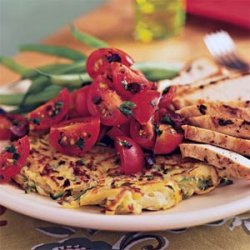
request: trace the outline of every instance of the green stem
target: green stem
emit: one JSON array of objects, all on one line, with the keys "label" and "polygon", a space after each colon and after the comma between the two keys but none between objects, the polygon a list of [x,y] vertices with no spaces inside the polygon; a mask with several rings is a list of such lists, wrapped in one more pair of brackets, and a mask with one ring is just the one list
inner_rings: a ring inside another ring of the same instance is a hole
[{"label": "green stem", "polygon": [[167,79],[171,79],[176,76],[179,73],[179,69],[171,68],[170,68],[168,64],[153,62],[140,62],[133,65],[133,68],[141,71],[149,80],[153,81],[157,81]]},{"label": "green stem", "polygon": [[7,68],[23,76],[30,73],[33,70],[20,64],[16,62],[12,59],[7,57],[1,56],[0,57],[0,64],[1,64]]},{"label": "green stem", "polygon": [[95,37],[83,32],[84,31],[79,31],[73,24],[71,27],[71,34],[79,41],[89,46],[89,47],[96,48],[104,48],[110,46],[107,43]]},{"label": "green stem", "polygon": [[42,53],[47,54],[53,55],[59,57],[67,58],[74,61],[77,61],[86,59],[86,56],[79,51],[65,47],[61,46],[57,46],[40,44],[26,44],[28,45],[24,45],[20,46],[20,51],[33,51]]},{"label": "green stem", "polygon": [[[40,104],[49,100],[56,96],[62,88],[58,86],[54,85],[51,85],[43,90],[41,93],[28,96],[25,103],[25,106],[31,105],[35,105]],[[20,93],[16,94],[0,94],[0,103],[1,105],[16,106],[20,105],[24,96],[24,94]]]},{"label": "green stem", "polygon": [[91,79],[87,73],[82,73],[84,74],[77,74],[59,75],[48,75],[49,79],[50,79],[51,83],[61,86],[62,86],[69,87],[67,86],[76,87],[80,87],[84,85],[84,84],[88,84],[92,81]]}]

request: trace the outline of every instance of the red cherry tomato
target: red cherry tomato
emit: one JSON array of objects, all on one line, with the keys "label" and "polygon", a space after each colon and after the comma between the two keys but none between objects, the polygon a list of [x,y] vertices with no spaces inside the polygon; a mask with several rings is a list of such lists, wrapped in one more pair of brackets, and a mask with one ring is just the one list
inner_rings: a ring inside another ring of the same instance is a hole
[{"label": "red cherry tomato", "polygon": [[130,135],[130,124],[131,120],[129,120],[123,124],[118,126],[114,126],[109,130],[107,134],[110,138],[114,140],[117,136],[124,136],[129,137]]},{"label": "red cherry tomato", "polygon": [[167,89],[167,93],[165,93],[165,95],[163,90],[163,94],[159,104],[159,107],[164,108],[170,107],[169,106],[171,103],[176,94],[177,87],[175,86],[171,86],[171,87]]},{"label": "red cherry tomato", "polygon": [[6,147],[5,148],[0,154],[0,182],[9,182],[12,177],[16,176],[24,165],[26,161],[29,154],[30,148],[29,140],[28,136],[25,136],[12,144]]},{"label": "red cherry tomato", "polygon": [[90,114],[88,110],[87,103],[87,99],[88,91],[90,87],[91,86],[86,86],[81,88],[77,90],[76,90],[72,93],[71,94],[71,100],[74,108],[78,117],[82,117],[89,116]]},{"label": "red cherry tomato", "polygon": [[0,140],[9,140],[11,137],[11,133],[10,128],[12,125],[12,123],[4,116],[0,115]]},{"label": "red cherry tomato", "polygon": [[22,137],[28,134],[29,125],[27,119],[24,117],[20,115],[8,113],[6,113],[1,115],[0,116],[0,140],[14,140]]},{"label": "red cherry tomato", "polygon": [[63,122],[55,126],[50,129],[49,140],[51,145],[58,151],[64,154],[72,155],[81,156],[86,152],[91,149],[96,142],[98,138],[100,129],[100,121],[98,117],[84,117],[86,118],[81,118],[69,120]]},{"label": "red cherry tomato", "polygon": [[122,101],[119,95],[114,91],[110,89],[109,89],[106,84],[106,87],[102,87],[103,83],[98,84],[100,85],[94,84],[93,84],[89,90],[87,98],[87,103],[88,109],[90,114],[94,116],[100,116],[101,123],[104,125],[110,126],[114,126],[122,124],[126,122],[127,121],[127,117],[120,111],[120,106],[122,105]]},{"label": "red cherry tomato", "polygon": [[139,145],[134,142],[131,138],[123,136],[117,136],[115,140],[115,146],[116,150],[120,157],[121,163],[121,170],[124,174],[128,175],[137,173],[142,171],[145,164],[143,152]]},{"label": "red cherry tomato", "polygon": [[59,95],[36,109],[30,113],[29,113],[28,117],[30,121],[30,129],[39,131],[42,130],[46,130],[48,129],[62,120],[67,114],[69,110],[70,106],[70,94],[68,90],[66,89],[62,89],[64,90],[60,91]]},{"label": "red cherry tomato", "polygon": [[130,134],[132,139],[142,147],[146,149],[153,149],[155,142],[155,135],[153,125],[150,120],[149,122],[148,122],[144,125],[142,125],[134,119],[131,120],[130,129]]},{"label": "red cherry tomato", "polygon": [[139,71],[133,70],[130,68],[120,63],[112,63],[111,65],[112,75],[113,85],[116,91],[123,97],[128,99],[130,98],[137,93],[147,89],[152,89],[154,86],[154,84],[146,79],[146,77]]},{"label": "red cherry tomato", "polygon": [[156,91],[152,90],[147,90],[134,95],[130,100],[131,102],[135,104],[135,108],[133,110],[133,115],[136,120],[141,124],[144,124],[148,122],[153,115],[158,106],[159,99],[160,97],[160,93]]},{"label": "red cherry tomato", "polygon": [[154,149],[154,153],[157,154],[167,154],[173,152],[183,140],[183,136],[182,134],[178,134],[175,129],[173,129],[170,125],[162,124],[161,124],[156,131],[156,141]]},{"label": "red cherry tomato", "polygon": [[114,62],[119,62],[129,67],[129,66],[133,65],[134,61],[128,54],[118,49],[112,48],[102,48],[97,50],[96,50],[90,54],[87,60],[86,67],[86,69],[88,73],[92,78],[96,78],[99,75],[103,75],[107,76],[108,73],[109,75],[110,69],[110,64]]}]

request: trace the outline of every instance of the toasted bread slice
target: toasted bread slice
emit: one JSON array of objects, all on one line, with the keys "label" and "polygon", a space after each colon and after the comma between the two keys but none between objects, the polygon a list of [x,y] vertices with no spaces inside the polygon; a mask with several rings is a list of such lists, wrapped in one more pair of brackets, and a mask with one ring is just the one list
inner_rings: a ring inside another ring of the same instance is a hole
[{"label": "toasted bread slice", "polygon": [[195,105],[188,106],[181,109],[176,112],[180,114],[180,115],[186,118],[195,117],[203,115],[208,115],[212,116],[221,117],[224,119],[240,119],[248,121],[250,120],[250,108],[239,108],[235,106],[231,106],[217,102],[212,102],[208,103],[204,102],[203,103]]},{"label": "toasted bread slice", "polygon": [[182,127],[184,131],[184,135],[185,139],[188,139],[196,142],[200,142],[209,144],[221,147],[235,152],[244,155],[250,156],[250,140],[238,138],[210,130],[196,127],[187,125],[183,125]]},{"label": "toasted bread slice", "polygon": [[192,125],[218,132],[229,135],[234,136],[239,138],[243,138],[250,139],[250,121],[248,121],[240,119],[234,119],[232,118],[228,119],[220,118],[213,116],[207,115],[202,116],[192,117],[187,120],[190,122],[191,126]]},{"label": "toasted bread slice", "polygon": [[250,97],[250,74],[230,79],[214,82],[210,84],[203,85],[199,87],[190,85],[185,91],[186,92],[177,93],[177,96],[172,100],[176,108],[179,109],[188,105],[196,104],[203,100],[208,101],[230,102],[231,101],[249,101]]},{"label": "toasted bread slice", "polygon": [[225,169],[229,177],[242,178],[250,179],[250,160],[243,156],[234,152],[214,146],[206,144],[182,143],[180,146],[182,157],[188,157],[197,159],[203,161],[212,165],[220,169]]},{"label": "toasted bread slice", "polygon": [[218,79],[222,79],[226,76],[227,78],[228,73],[225,69],[220,67],[220,66],[210,59],[205,57],[202,57],[188,62],[180,72],[178,76],[171,80],[163,80],[158,82],[158,89],[160,92],[162,91],[167,87],[171,85],[181,85],[192,84],[195,82],[204,81],[209,78],[212,78],[213,80]]}]

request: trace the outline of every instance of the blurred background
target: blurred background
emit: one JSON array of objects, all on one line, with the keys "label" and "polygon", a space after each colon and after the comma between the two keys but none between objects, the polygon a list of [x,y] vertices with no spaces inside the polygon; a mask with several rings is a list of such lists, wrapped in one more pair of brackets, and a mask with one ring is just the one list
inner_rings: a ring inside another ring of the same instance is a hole
[{"label": "blurred background", "polygon": [[[85,31],[103,38],[116,44],[117,39],[122,47],[122,41],[135,39],[144,42],[150,42],[156,39],[163,39],[179,35],[184,25],[191,27],[187,32],[184,28],[184,37],[191,37],[193,30],[214,31],[220,29],[228,30],[233,36],[236,32],[238,37],[250,38],[250,0],[145,0],[42,0],[0,0],[0,54],[11,56],[17,53],[19,44],[34,43],[40,41],[44,38],[49,36],[59,29],[67,24],[80,19],[87,13],[91,21],[91,12],[104,4],[111,7],[106,7],[107,13],[104,18],[102,16],[94,18],[95,23],[84,23],[84,27],[80,21],[79,22],[80,28]],[[94,27],[99,26],[98,35]],[[179,50],[179,53],[187,53],[187,49],[184,51]],[[182,41],[174,41],[177,45]],[[70,47],[73,41],[68,41]],[[171,52],[171,38],[169,44]],[[185,10],[188,12],[186,17]]]},{"label": "blurred background", "polygon": [[74,19],[94,9],[104,2],[106,0],[0,0],[0,53],[9,56],[17,52],[18,45],[32,42],[36,42],[56,31],[60,27],[68,23]]}]

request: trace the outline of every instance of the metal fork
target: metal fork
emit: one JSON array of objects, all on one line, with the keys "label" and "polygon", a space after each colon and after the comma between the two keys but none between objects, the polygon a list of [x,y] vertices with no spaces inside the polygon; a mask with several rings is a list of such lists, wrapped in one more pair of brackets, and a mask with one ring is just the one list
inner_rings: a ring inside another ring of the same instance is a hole
[{"label": "metal fork", "polygon": [[207,35],[204,37],[204,41],[209,51],[218,63],[228,68],[244,72],[246,71],[250,71],[250,64],[245,61],[239,57],[236,50],[236,46],[233,40],[229,34],[225,31],[219,31],[217,32],[211,33]]}]

